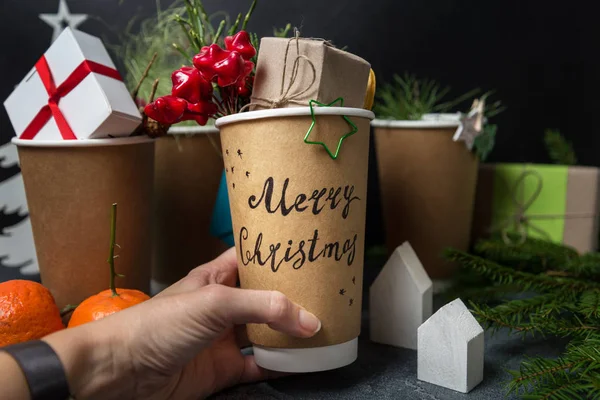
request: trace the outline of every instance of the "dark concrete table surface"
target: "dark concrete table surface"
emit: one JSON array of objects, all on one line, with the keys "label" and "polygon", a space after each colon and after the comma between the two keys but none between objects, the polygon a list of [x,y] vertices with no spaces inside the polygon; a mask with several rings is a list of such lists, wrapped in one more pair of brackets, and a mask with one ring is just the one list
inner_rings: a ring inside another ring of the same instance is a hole
[{"label": "dark concrete table surface", "polygon": [[517,369],[524,356],[558,356],[564,348],[564,342],[545,339],[523,339],[517,336],[510,336],[503,330],[492,337],[486,334],[485,353],[484,380],[467,395],[417,380],[417,355],[415,351],[372,343],[367,336],[368,330],[364,329],[360,339],[358,360],[351,365],[340,369],[325,372],[297,375],[266,382],[236,387],[215,396],[218,400],[233,399],[324,399],[330,400],[345,399],[365,400],[370,399],[450,400],[457,399],[517,399],[516,395],[506,396],[505,384],[511,378],[505,369]]},{"label": "dark concrete table surface", "polygon": [[[527,356],[540,356],[555,357],[560,355],[564,349],[565,341],[540,338],[524,338],[514,335],[510,336],[507,331],[501,331],[492,336],[486,333],[485,344],[484,380],[467,395],[417,380],[417,352],[374,343],[368,339],[368,290],[386,259],[372,258],[366,261],[364,273],[362,333],[359,340],[359,348],[358,361],[341,369],[317,373],[297,375],[266,382],[236,387],[215,396],[218,400],[259,399],[299,399],[314,400],[318,399],[331,400],[345,399],[368,400],[372,399],[443,400],[466,399],[472,400],[489,399],[518,399],[516,395],[506,396],[506,384],[510,377],[506,369],[518,369],[521,361]],[[434,309],[437,310],[449,300],[441,296],[434,296]]]}]

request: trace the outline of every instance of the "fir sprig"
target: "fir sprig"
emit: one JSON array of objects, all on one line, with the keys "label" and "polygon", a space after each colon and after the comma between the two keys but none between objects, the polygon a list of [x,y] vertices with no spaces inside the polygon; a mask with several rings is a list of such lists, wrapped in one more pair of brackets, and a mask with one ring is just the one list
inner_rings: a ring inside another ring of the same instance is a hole
[{"label": "fir sprig", "polygon": [[479,89],[474,89],[454,99],[447,101],[443,101],[451,91],[451,87],[442,87],[438,82],[428,79],[421,79],[413,75],[406,73],[402,76],[394,74],[392,83],[383,84],[377,91],[378,100],[375,106],[375,112],[378,117],[383,118],[401,120],[420,120],[424,114],[433,113],[444,113],[449,112],[465,101],[471,100],[482,91]]},{"label": "fir sprig", "polygon": [[291,32],[292,27],[291,23],[288,23],[285,27],[281,28],[274,27],[273,30],[273,35],[276,37],[284,38],[288,37],[290,30]]},{"label": "fir sprig", "polygon": [[575,314],[564,310],[568,308],[572,310],[572,307],[561,307],[556,301],[551,301],[545,304],[532,304],[533,311],[497,309],[486,305],[470,302],[473,314],[482,325],[493,334],[501,329],[508,328],[509,332],[524,335],[532,335],[539,334],[543,336],[551,335],[561,337],[585,337],[591,334],[600,334],[600,326],[595,320],[590,324],[585,322]]},{"label": "fir sprig", "polygon": [[579,280],[568,278],[558,278],[547,275],[543,273],[537,275],[530,273],[516,270],[512,268],[502,266],[494,262],[480,257],[456,250],[447,250],[446,257],[451,261],[456,262],[469,269],[481,275],[489,278],[497,284],[506,285],[514,285],[518,287],[523,291],[537,290],[543,292],[559,289],[582,291],[587,290],[600,290],[600,284],[593,282]]},{"label": "fir sprig", "polygon": [[201,0],[184,0],[185,11],[182,15],[177,14],[173,17],[175,22],[179,25],[182,31],[187,37],[187,43],[173,43],[173,47],[185,56],[186,60],[191,60],[194,54],[199,53],[202,47],[217,43],[222,46],[223,38],[222,34],[226,31],[229,35],[233,35],[241,25],[241,30],[245,30],[257,4],[257,0],[253,0],[243,20],[241,12],[237,17],[233,24],[230,24],[230,20],[228,15],[222,11],[214,14],[223,16],[216,27],[213,22],[211,16],[208,15]]},{"label": "fir sprig", "polygon": [[580,278],[584,278],[591,279],[596,281],[600,281],[600,253],[588,253],[583,255],[578,258],[572,260],[568,265],[568,270],[572,275]]},{"label": "fir sprig", "polygon": [[493,124],[486,124],[483,128],[483,130],[480,135],[476,136],[474,143],[474,149],[481,162],[485,161],[495,146],[497,130],[498,129],[497,125]]},{"label": "fir sprig", "polygon": [[566,393],[570,395],[569,399],[580,398],[597,398],[599,386],[596,380],[600,370],[600,343],[598,338],[593,337],[574,341],[568,345],[563,356],[556,359],[547,359],[539,357],[529,358],[522,362],[518,371],[508,371],[513,378],[508,387],[509,393],[524,394],[523,398],[544,398],[534,396],[546,396],[553,394],[550,398],[561,398],[557,393]]},{"label": "fir sprig", "polygon": [[[488,240],[478,242],[475,246],[475,253],[483,257],[494,260],[503,265],[535,273],[556,268],[563,270],[567,265],[571,265],[575,259],[579,261],[578,253],[572,248],[535,238],[527,238],[527,240],[519,244],[507,244],[504,240],[501,235],[494,235]],[[517,243],[521,238],[519,234],[508,232],[507,237],[511,243]]]},{"label": "fir sprig", "polygon": [[[600,253],[578,254],[569,247],[540,240],[527,238],[524,243],[517,245],[504,243],[498,236],[478,243],[475,247],[476,255],[454,250],[447,251],[447,258],[460,264],[465,271],[458,276],[471,276],[462,282],[476,282],[478,286],[471,293],[470,308],[480,323],[493,334],[499,330],[507,330],[512,333],[522,335],[540,335],[544,337],[565,337],[570,341],[561,357],[554,359],[535,357],[524,360],[518,370],[509,372],[512,378],[508,385],[508,391],[519,395],[524,399],[551,399],[600,398],[600,273]],[[495,303],[490,303],[485,290],[497,291],[499,296],[494,298]],[[478,291],[485,295],[478,298],[471,296]],[[473,272],[484,279],[472,278]],[[507,290],[498,291],[498,287]]]},{"label": "fir sprig", "polygon": [[592,290],[581,293],[579,302],[578,307],[578,311],[583,314],[587,318],[600,318],[600,291]]},{"label": "fir sprig", "polygon": [[[161,78],[156,92],[156,96],[163,96],[171,93],[171,84],[170,77],[173,70],[184,64],[191,64],[193,56],[199,52],[202,47],[215,42],[223,47],[224,32],[231,36],[239,29],[242,23],[247,24],[256,5],[257,0],[253,0],[245,16],[240,13],[232,25],[228,15],[222,10],[209,15],[206,11],[201,0],[190,0],[176,1],[170,6],[166,8],[161,8],[160,1],[156,0],[156,16],[144,20],[132,19],[120,37],[119,45],[109,46],[114,50],[125,65],[125,83],[132,90],[139,81],[149,61],[156,52],[158,56],[152,68],[152,76]],[[139,91],[139,98],[144,101],[148,101],[152,86],[152,79],[142,85]],[[258,38],[256,34],[250,33],[253,45],[258,49]]]},{"label": "fir sprig", "polygon": [[[558,312],[558,309],[552,306],[555,300],[557,295],[553,293],[544,294],[522,299],[511,300],[494,307],[493,310],[498,313],[517,314],[525,315],[528,314],[542,314],[546,316],[554,312]],[[561,297],[565,295],[562,293]]]},{"label": "fir sprig", "polygon": [[556,164],[569,166],[577,164],[577,159],[572,144],[565,139],[561,133],[557,130],[549,129],[545,131],[544,140],[549,155],[552,161]]},{"label": "fir sprig", "polygon": [[144,81],[139,89],[138,96],[142,103],[148,101],[152,90],[152,83],[155,77],[161,77],[156,94],[160,96],[169,94],[171,90],[170,76],[174,66],[180,66],[184,61],[179,51],[171,46],[172,42],[187,43],[188,39],[173,20],[173,16],[184,13],[185,9],[179,1],[167,8],[161,8],[159,0],[156,0],[156,16],[142,20],[136,18],[132,19],[124,30],[120,33],[118,44],[109,45],[110,49],[114,51],[124,65],[124,81],[129,89],[133,90],[141,79],[147,66],[153,55],[157,54],[156,62],[154,63],[150,72],[151,79]]}]

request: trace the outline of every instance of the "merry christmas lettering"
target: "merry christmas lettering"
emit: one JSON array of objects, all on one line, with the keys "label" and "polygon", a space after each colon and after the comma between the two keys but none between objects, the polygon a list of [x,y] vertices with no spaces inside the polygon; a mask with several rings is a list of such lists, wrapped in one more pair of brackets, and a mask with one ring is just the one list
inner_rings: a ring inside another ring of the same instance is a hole
[{"label": "merry christmas lettering", "polygon": [[297,195],[293,203],[289,207],[286,207],[286,195],[289,182],[289,178],[285,179],[282,189],[282,193],[275,207],[273,198],[274,186],[274,179],[270,176],[265,182],[260,199],[253,195],[249,197],[248,204],[251,209],[255,209],[259,207],[264,199],[264,204],[266,211],[273,214],[280,211],[282,216],[286,216],[295,210],[300,213],[306,211],[310,206],[301,206],[306,202],[312,202],[311,210],[314,215],[318,215],[326,207],[328,202],[331,210],[335,210],[343,200],[345,202],[342,212],[342,218],[346,219],[349,215],[351,203],[356,200],[360,200],[357,196],[353,196],[354,186],[345,186],[343,196],[342,193],[342,187],[315,189],[310,197],[303,193]]},{"label": "merry christmas lettering", "polygon": [[[355,259],[357,234],[347,240],[328,242],[319,237],[319,230],[315,228],[311,238],[297,241],[287,240],[287,247],[280,242],[275,244],[263,245],[263,232],[258,233],[253,246],[248,246],[250,235],[248,230],[245,226],[240,229],[238,242],[241,259],[244,266],[253,263],[263,266],[269,264],[273,272],[277,272],[283,263],[292,262],[292,267],[297,270],[304,266],[306,262],[314,262],[322,258],[332,258],[338,262],[344,259],[349,267]],[[352,202],[361,200],[358,196],[354,196],[354,185],[348,185],[344,187],[319,188],[312,191],[311,195],[303,193],[288,198],[289,177],[281,185],[281,195],[274,195],[276,188],[274,177],[269,177],[264,183],[260,197],[252,194],[248,199],[248,206],[253,210],[261,208],[271,214],[279,213],[284,217],[294,212],[300,213],[309,212],[314,215],[318,215],[329,210],[335,210],[341,207],[341,217],[345,220],[349,215]]]}]

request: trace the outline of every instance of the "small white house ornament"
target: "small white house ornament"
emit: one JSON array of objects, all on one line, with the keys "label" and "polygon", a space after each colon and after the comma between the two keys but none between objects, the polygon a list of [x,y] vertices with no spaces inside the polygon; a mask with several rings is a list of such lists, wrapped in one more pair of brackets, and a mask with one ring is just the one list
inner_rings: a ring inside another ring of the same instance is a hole
[{"label": "small white house ornament", "polygon": [[463,393],[467,393],[480,383],[483,379],[484,359],[484,330],[459,298],[442,307],[418,328],[418,336],[417,371],[418,379],[427,382]]},{"label": "small white house ornament", "polygon": [[406,241],[394,251],[370,288],[370,339],[374,342],[416,350],[417,346],[417,331],[420,325],[431,316],[433,300],[432,282],[410,244]]}]

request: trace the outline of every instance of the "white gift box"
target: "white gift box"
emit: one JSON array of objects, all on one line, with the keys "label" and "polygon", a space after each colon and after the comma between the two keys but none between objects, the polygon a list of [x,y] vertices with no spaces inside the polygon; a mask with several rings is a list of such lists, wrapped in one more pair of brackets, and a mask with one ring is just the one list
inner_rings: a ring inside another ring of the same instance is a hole
[{"label": "white gift box", "polygon": [[141,122],[142,118],[138,109],[116,69],[101,40],[93,36],[70,28],[66,28],[7,99],[4,104],[17,136],[22,139],[47,140],[79,139],[126,136],[130,135]]}]

